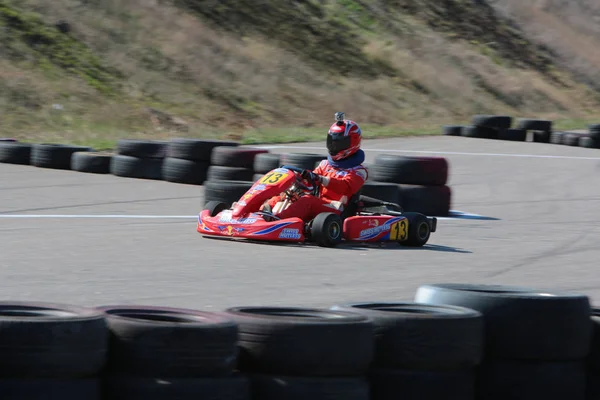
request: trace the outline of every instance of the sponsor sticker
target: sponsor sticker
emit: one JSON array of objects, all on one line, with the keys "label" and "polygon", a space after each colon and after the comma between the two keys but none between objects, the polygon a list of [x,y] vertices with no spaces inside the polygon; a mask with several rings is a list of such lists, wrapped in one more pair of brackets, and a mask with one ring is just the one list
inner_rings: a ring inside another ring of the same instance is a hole
[{"label": "sponsor sticker", "polygon": [[218,221],[227,224],[250,224],[255,222],[258,220],[255,218],[243,218],[237,219],[231,218],[231,213],[223,213],[219,219]]},{"label": "sponsor sticker", "polygon": [[388,221],[386,222],[382,225],[377,226],[360,231],[359,237],[363,237],[380,234],[380,233],[385,232],[390,230],[391,224],[395,221],[391,220],[393,221]]},{"label": "sponsor sticker", "polygon": [[284,239],[299,239],[301,238],[301,234],[300,234],[298,229],[286,228],[280,232],[279,237],[279,238]]}]

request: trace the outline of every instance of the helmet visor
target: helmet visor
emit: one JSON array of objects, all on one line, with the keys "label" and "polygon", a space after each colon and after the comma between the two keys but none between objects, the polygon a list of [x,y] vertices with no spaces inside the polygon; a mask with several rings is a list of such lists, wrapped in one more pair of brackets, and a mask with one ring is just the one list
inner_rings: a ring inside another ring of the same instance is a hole
[{"label": "helmet visor", "polygon": [[328,134],[327,139],[327,148],[330,155],[334,155],[349,148],[351,144],[351,140],[350,136],[345,136],[342,134]]}]

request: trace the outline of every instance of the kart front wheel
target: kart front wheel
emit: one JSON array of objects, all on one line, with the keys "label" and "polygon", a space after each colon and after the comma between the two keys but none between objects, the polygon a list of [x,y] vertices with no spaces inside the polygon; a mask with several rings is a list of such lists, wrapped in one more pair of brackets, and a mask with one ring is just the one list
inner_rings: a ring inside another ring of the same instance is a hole
[{"label": "kart front wheel", "polygon": [[214,217],[222,211],[227,209],[228,205],[222,202],[218,201],[211,201],[206,204],[204,208],[205,210],[209,210],[209,213],[210,217]]},{"label": "kart front wheel", "polygon": [[431,233],[431,226],[426,216],[422,214],[414,212],[406,212],[402,214],[408,219],[409,227],[407,240],[403,244],[407,246],[414,247],[421,247],[425,245],[428,241],[430,237]]},{"label": "kart front wheel", "polygon": [[334,247],[342,241],[342,220],[336,213],[322,213],[317,215],[312,222],[311,231],[311,237],[320,247]]}]

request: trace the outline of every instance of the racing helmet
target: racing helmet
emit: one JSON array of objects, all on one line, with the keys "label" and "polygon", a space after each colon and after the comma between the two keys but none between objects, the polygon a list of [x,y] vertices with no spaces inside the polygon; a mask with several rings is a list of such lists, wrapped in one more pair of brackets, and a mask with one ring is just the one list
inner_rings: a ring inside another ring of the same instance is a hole
[{"label": "racing helmet", "polygon": [[336,161],[352,156],[354,154],[360,149],[362,137],[362,133],[361,129],[356,122],[346,119],[343,112],[336,112],[335,117],[336,121],[329,129],[327,137],[327,149],[332,159]]}]

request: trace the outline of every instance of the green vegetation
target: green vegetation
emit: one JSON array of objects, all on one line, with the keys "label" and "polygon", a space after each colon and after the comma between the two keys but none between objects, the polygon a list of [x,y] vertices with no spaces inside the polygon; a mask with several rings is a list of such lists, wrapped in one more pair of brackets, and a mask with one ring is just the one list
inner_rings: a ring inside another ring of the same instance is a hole
[{"label": "green vegetation", "polygon": [[[534,18],[541,12],[531,12],[526,20],[507,19],[491,6],[467,0],[218,0],[176,0],[172,2],[133,0],[84,1],[80,0],[0,0],[0,135],[31,141],[72,142],[107,149],[119,138],[128,137],[165,139],[172,136],[232,138],[246,143],[293,142],[322,139],[335,111],[342,110],[361,123],[367,137],[436,134],[444,124],[464,124],[477,112],[553,119],[558,129],[586,128],[600,103],[600,88],[595,85],[597,69],[570,64],[575,46],[540,39],[539,31],[524,30],[523,26],[546,26]],[[569,38],[570,30],[557,19],[553,27]],[[565,11],[559,4],[543,12],[559,15]],[[588,17],[582,8],[580,21]]]}]

